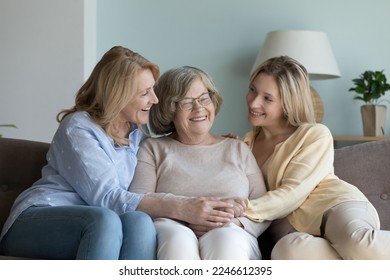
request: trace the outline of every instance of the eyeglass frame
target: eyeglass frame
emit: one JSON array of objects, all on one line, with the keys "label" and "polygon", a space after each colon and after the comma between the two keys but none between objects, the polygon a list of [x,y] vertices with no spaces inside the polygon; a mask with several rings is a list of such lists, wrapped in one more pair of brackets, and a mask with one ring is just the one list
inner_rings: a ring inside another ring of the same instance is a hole
[{"label": "eyeglass frame", "polygon": [[[186,111],[192,110],[194,107],[195,100],[200,106],[204,107],[212,103],[213,103],[213,98],[214,92],[210,91],[208,92],[202,93],[198,98],[194,98],[186,97],[176,102],[175,102],[181,110]],[[203,96],[203,99],[205,95],[208,95],[209,97],[210,98],[206,100],[211,102],[207,102],[206,104],[203,103],[202,98]],[[187,108],[183,108],[182,106],[187,104],[192,106]],[[188,100],[185,104],[181,103],[185,100]],[[192,100],[191,103],[189,100]]]}]

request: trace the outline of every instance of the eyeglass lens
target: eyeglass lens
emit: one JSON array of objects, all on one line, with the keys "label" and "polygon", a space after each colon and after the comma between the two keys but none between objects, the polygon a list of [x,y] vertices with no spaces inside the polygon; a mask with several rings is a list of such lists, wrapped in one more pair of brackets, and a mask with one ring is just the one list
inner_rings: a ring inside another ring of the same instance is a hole
[{"label": "eyeglass lens", "polygon": [[193,108],[194,106],[194,102],[197,101],[198,101],[199,105],[204,106],[205,106],[211,103],[212,99],[211,98],[211,94],[212,93],[208,92],[203,94],[197,98],[185,98],[177,103],[179,104],[179,105],[182,110],[189,110]]}]

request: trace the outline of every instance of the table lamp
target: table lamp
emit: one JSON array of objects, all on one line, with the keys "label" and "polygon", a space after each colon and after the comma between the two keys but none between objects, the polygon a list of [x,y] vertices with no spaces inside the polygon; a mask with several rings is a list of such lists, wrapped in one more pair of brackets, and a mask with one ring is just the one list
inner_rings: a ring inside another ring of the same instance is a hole
[{"label": "table lamp", "polygon": [[[340,77],[340,72],[338,67],[327,36],[324,32],[314,31],[290,30],[292,31],[272,31],[268,33],[262,47],[259,52],[255,62],[252,68],[251,73],[256,69],[259,64],[270,58],[283,55],[287,55],[301,63],[307,70],[310,80],[319,80],[336,78]],[[315,89],[311,87],[312,96],[316,122],[322,122],[324,112],[323,103],[320,96]]]}]

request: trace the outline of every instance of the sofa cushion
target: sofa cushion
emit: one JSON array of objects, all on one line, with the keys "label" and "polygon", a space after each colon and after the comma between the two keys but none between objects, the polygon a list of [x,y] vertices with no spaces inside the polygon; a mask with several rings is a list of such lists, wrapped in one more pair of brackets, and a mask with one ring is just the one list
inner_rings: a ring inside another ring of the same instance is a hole
[{"label": "sofa cushion", "polygon": [[9,214],[9,211],[14,201],[19,194],[41,177],[41,169],[46,163],[46,154],[50,144],[40,142],[25,140],[2,138],[0,138],[0,219],[0,230],[2,227]]},{"label": "sofa cushion", "polygon": [[390,140],[382,140],[384,141],[368,142],[336,149],[335,150],[335,158],[334,162],[335,174],[340,178],[358,187],[367,197],[377,210],[381,221],[381,229],[390,230],[390,144]]}]

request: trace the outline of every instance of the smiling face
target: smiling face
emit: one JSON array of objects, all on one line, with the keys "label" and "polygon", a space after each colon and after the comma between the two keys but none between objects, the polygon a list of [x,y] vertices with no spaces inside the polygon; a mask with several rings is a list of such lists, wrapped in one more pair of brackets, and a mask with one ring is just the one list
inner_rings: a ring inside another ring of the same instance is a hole
[{"label": "smiling face", "polygon": [[[205,106],[200,105],[198,101],[194,101],[193,108],[188,110],[184,110],[177,106],[177,110],[174,117],[173,122],[175,126],[178,138],[181,142],[186,143],[198,142],[210,136],[210,130],[212,126],[213,122],[215,118],[215,108],[213,102],[211,102]],[[185,98],[197,99],[203,94],[209,91],[200,79],[196,79],[191,85],[188,91],[185,96]]]},{"label": "smiling face", "polygon": [[249,90],[246,97],[248,108],[248,119],[252,126],[260,126],[264,127],[271,126],[276,126],[285,121],[284,113],[283,113],[280,94],[278,86],[273,76],[262,73],[260,73],[253,81],[250,85]]},{"label": "smiling face", "polygon": [[149,115],[149,111],[152,105],[158,103],[158,99],[154,92],[154,88],[155,80],[151,70],[147,69],[141,71],[138,78],[138,87],[136,95],[134,97],[120,113],[120,119],[125,122],[130,122],[138,125],[142,125],[148,122]]}]

